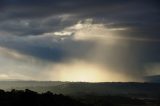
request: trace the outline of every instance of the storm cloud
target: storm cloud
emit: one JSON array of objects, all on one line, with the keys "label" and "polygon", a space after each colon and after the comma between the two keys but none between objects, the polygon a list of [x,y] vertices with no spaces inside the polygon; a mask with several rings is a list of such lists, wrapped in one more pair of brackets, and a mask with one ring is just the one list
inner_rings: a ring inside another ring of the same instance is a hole
[{"label": "storm cloud", "polygon": [[[102,0],[87,0],[85,1],[79,0],[24,0],[0,0],[0,44],[1,50],[0,58],[3,58],[5,64],[9,61],[15,61],[15,64],[11,63],[3,66],[0,70],[2,78],[5,76],[10,75],[7,67],[14,68],[13,72],[25,77],[25,79],[42,80],[67,80],[67,79],[58,77],[59,72],[64,73],[76,69],[72,65],[78,68],[82,66],[83,68],[87,67],[102,67],[94,69],[102,70],[112,76],[117,75],[119,79],[110,79],[96,80],[101,81],[128,81],[142,81],[144,76],[156,73],[160,74],[160,72],[147,71],[153,69],[149,66],[155,66],[160,63],[160,30],[159,32],[160,24],[160,7],[159,9],[160,2],[157,0],[136,0],[132,1],[126,0],[114,0],[110,1]],[[24,68],[18,69],[14,67],[21,65],[18,61],[22,61],[26,64]],[[11,58],[10,56],[15,57],[15,53],[24,59]],[[52,72],[53,78],[47,79],[45,78]],[[29,59],[34,60],[33,65],[29,63]],[[124,76],[127,78],[121,80],[120,77]],[[10,78],[19,79],[17,78],[24,79],[21,77],[15,78],[15,76]],[[37,73],[37,78],[32,77]],[[65,67],[66,71],[61,69]],[[11,54],[7,54],[11,51]],[[27,67],[31,67],[28,70]],[[87,74],[87,68],[85,70]]]}]

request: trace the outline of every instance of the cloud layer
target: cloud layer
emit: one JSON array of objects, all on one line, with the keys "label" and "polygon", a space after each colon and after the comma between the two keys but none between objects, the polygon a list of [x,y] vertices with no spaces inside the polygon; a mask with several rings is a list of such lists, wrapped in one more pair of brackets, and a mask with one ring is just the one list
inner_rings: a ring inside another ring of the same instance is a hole
[{"label": "cloud layer", "polygon": [[[102,0],[88,0],[84,1],[80,0],[70,0],[68,1],[62,0],[0,0],[0,7],[0,54],[1,62],[3,67],[0,70],[0,79],[5,79],[50,80],[68,80],[66,76],[76,76],[75,73],[79,74],[80,72],[79,68],[81,67],[82,72],[81,74],[87,73],[91,74],[93,71],[86,71],[89,69],[93,69],[94,66],[93,76],[90,76],[90,81],[142,81],[144,76],[154,74],[148,70],[158,70],[160,59],[160,39],[159,35],[160,33],[159,29],[160,25],[159,7],[160,3],[158,0],[136,0],[132,1],[124,0],[114,0],[110,1]],[[96,72],[99,76],[103,76],[102,80],[92,80],[96,78]],[[115,79],[109,79],[108,76],[122,76]],[[71,77],[73,81],[79,80]],[[160,75],[158,71],[153,72]],[[70,71],[71,75],[66,74]]]}]

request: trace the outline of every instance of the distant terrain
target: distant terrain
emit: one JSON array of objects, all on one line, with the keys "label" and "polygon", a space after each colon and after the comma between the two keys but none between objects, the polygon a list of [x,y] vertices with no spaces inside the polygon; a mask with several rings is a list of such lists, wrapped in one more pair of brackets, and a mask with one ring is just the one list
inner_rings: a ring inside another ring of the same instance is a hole
[{"label": "distant terrain", "polygon": [[149,100],[151,101],[134,98],[122,96],[95,96],[87,95],[82,97],[76,98],[72,98],[68,96],[65,96],[61,94],[57,95],[50,92],[41,93],[41,94],[27,89],[25,90],[14,90],[8,91],[0,90],[0,105],[3,106],[159,106],[159,99],[155,100]]},{"label": "distant terrain", "polygon": [[[0,105],[9,106],[22,106],[22,104],[27,106],[31,105],[38,106],[52,106],[50,105],[59,106],[160,106],[160,83],[137,83],[133,82],[127,83],[116,82],[94,83],[78,82],[74,82],[44,81],[0,81],[0,89],[4,89],[0,91]],[[26,103],[25,105],[22,103]]]},{"label": "distant terrain", "polygon": [[41,93],[44,92],[49,91],[53,93],[60,94],[77,96],[78,95],[91,95],[89,94],[96,95],[123,95],[135,97],[156,97],[160,95],[160,83],[137,83],[133,82],[127,83],[115,82],[97,83],[76,82],[70,82],[48,81],[0,81],[0,89],[8,90],[15,89],[21,90],[28,89]]},{"label": "distant terrain", "polygon": [[[37,106],[50,106],[49,103],[46,105],[48,98],[51,105],[52,104],[55,106],[108,106],[160,106],[160,83],[139,83],[131,82],[129,83],[115,82],[93,83],[81,82],[71,82],[49,81],[0,81],[0,89],[4,89],[0,91],[0,105],[10,103],[16,103],[20,104],[15,106],[20,106],[22,103],[17,101],[21,101],[21,96],[26,98],[26,101],[24,98],[23,101],[27,102],[28,99],[28,103],[32,103],[32,99],[29,98],[35,98],[35,104],[40,104]],[[59,101],[64,101],[68,104],[64,104]],[[15,105],[4,105],[7,106],[13,106]],[[41,101],[40,103],[37,101]],[[53,101],[56,100],[55,102]]]}]

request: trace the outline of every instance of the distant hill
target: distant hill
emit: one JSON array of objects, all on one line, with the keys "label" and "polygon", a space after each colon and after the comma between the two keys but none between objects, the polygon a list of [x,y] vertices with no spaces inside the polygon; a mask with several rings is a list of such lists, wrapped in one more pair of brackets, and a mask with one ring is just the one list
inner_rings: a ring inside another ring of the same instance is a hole
[{"label": "distant hill", "polygon": [[20,90],[29,89],[38,92],[42,93],[43,92],[50,91],[57,94],[72,95],[72,96],[94,95],[125,95],[135,97],[140,97],[159,96],[160,94],[160,83],[133,83],[135,82],[129,83],[112,82],[100,83],[95,83],[77,82],[58,82],[44,81],[40,82],[34,81],[0,81],[0,89],[8,90],[15,89]]},{"label": "distant hill", "polygon": [[160,83],[160,75],[155,75],[153,76],[149,76],[145,77],[146,82],[159,83]]},{"label": "distant hill", "polygon": [[50,87],[53,86],[51,87],[55,86],[65,84],[70,82],[66,82],[54,81],[23,81],[19,80],[17,81],[13,81],[9,80],[11,81],[0,81],[0,89],[8,90],[17,88],[21,88],[36,87]]}]

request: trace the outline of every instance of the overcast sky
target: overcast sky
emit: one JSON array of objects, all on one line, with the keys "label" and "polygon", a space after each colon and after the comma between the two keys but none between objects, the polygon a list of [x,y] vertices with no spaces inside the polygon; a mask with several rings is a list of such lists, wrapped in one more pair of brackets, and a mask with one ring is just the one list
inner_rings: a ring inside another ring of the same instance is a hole
[{"label": "overcast sky", "polygon": [[0,0],[0,80],[16,79],[25,80],[37,80],[83,81],[97,82],[112,81],[144,81],[143,77],[151,75],[160,75],[160,4],[159,0]]}]

